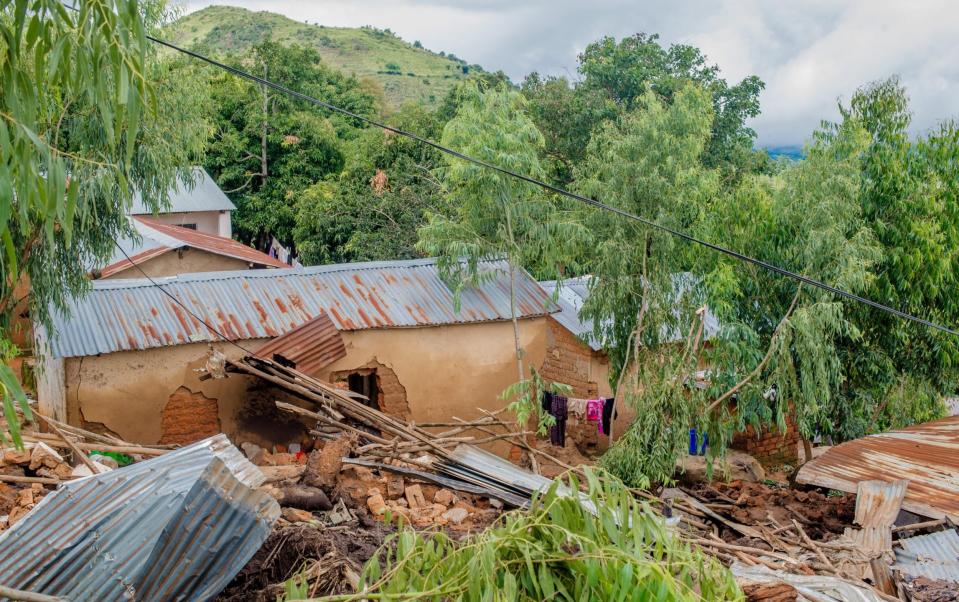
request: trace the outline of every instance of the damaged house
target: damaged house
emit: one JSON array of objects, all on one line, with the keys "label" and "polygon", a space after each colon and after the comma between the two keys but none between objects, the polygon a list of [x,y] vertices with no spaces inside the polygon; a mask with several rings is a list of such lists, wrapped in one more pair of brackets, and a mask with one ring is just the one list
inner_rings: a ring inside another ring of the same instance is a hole
[{"label": "damaged house", "polygon": [[[498,395],[516,380],[508,275],[505,262],[487,261],[482,266],[492,274],[480,287],[463,290],[457,312],[452,291],[443,281],[433,259],[318,266],[302,268],[195,273],[157,279],[158,287],[144,279],[97,280],[88,295],[75,302],[69,317],[56,317],[57,338],[52,340],[37,387],[42,412],[76,425],[144,443],[184,443],[225,431],[236,442],[281,443],[294,436],[250,409],[260,397],[274,395],[255,390],[254,380],[237,374],[222,380],[200,380],[212,346],[232,360],[250,354],[292,356],[300,370],[367,396],[377,409],[417,423],[476,417],[480,408],[499,409],[504,403]],[[548,370],[555,380],[582,382],[586,393],[607,385],[605,372],[588,367],[583,380],[582,364],[571,363],[564,369],[559,360],[571,356],[571,342],[590,349],[549,317],[560,309],[538,283],[522,272],[517,280],[516,295],[521,341],[529,365]],[[225,342],[185,311],[173,298],[237,344]],[[264,406],[272,407],[274,399],[266,397]]]}]

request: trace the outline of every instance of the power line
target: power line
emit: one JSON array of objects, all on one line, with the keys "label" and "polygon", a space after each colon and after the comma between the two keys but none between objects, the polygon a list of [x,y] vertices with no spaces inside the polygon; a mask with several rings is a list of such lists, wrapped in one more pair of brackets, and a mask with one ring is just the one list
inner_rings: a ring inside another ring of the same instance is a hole
[{"label": "power line", "polygon": [[263,78],[172,43],[147,35],[150,41],[231,73],[237,76],[329,110],[417,141],[448,155],[529,183],[559,195],[630,219],[673,236],[754,265],[766,270],[837,295],[872,307],[907,320],[959,337],[959,331],[836,287],[770,263],[660,224],[627,211],[578,194],[537,179],[462,153],[411,132],[397,128]]}]

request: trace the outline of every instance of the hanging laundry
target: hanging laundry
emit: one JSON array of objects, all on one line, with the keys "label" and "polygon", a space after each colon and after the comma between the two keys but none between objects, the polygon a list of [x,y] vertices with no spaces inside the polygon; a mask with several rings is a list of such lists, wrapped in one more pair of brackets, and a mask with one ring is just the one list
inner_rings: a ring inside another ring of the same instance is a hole
[{"label": "hanging laundry", "polygon": [[552,406],[553,394],[548,391],[544,391],[542,395],[541,403],[542,411],[545,413],[552,413]]},{"label": "hanging laundry", "polygon": [[601,426],[602,434],[606,435],[611,432],[611,422],[615,417],[615,398],[607,398],[603,400],[604,403],[602,411],[602,419]]},{"label": "hanging laundry", "polygon": [[551,444],[561,447],[565,447],[565,437],[566,423],[568,415],[567,397],[552,395],[551,415],[555,418],[555,424],[550,429],[550,438]]},{"label": "hanging laundry", "polygon": [[580,398],[568,398],[567,406],[568,410],[568,414],[572,415],[580,419],[580,420],[585,419],[586,413],[586,405],[588,400]]},{"label": "hanging laundry", "polygon": [[599,422],[601,419],[603,405],[599,399],[586,400],[586,419],[590,422]]}]

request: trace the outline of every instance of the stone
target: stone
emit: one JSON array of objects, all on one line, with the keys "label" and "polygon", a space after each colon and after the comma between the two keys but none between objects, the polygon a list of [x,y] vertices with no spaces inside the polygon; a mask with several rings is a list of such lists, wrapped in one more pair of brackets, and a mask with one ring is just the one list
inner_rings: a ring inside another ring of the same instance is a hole
[{"label": "stone", "polygon": [[411,508],[418,508],[425,507],[427,503],[422,491],[422,488],[418,485],[413,485],[405,488],[405,496]]},{"label": "stone", "polygon": [[263,448],[251,442],[243,442],[240,446],[247,458],[252,461],[259,453],[263,451]]},{"label": "stone", "polygon": [[34,494],[34,490],[31,488],[23,488],[18,493],[18,497],[17,502],[20,506],[24,507],[28,507],[33,505],[35,501]]},{"label": "stone", "polygon": [[450,506],[454,504],[457,500],[456,496],[448,489],[439,489],[435,494],[433,498],[433,502],[441,504],[445,506]]},{"label": "stone", "polygon": [[34,471],[42,466],[50,468],[55,468],[58,464],[65,463],[61,455],[45,443],[39,442],[33,448],[31,454],[29,468]]},{"label": "stone", "polygon": [[406,524],[411,522],[410,510],[409,509],[398,504],[393,502],[388,504],[388,508],[395,521],[396,517],[401,517]]},{"label": "stone", "polygon": [[[751,482],[762,482],[766,477],[765,471],[760,463],[752,456],[743,452],[734,450],[727,450],[725,463],[717,461],[713,467],[712,480],[725,480],[727,473],[729,480],[739,480]],[[705,456],[693,456],[685,455],[676,461],[677,478],[687,484],[693,484],[710,481],[707,477],[707,461]]]},{"label": "stone", "polygon": [[[85,464],[81,463],[71,469],[70,476],[79,478],[82,477],[92,476],[93,474],[92,470]],[[98,474],[108,472],[112,469],[104,465],[97,462],[93,462],[94,466],[96,466],[98,470]]]},{"label": "stone", "polygon": [[383,496],[377,493],[378,494],[371,495],[367,500],[367,506],[373,515],[378,515],[383,514],[387,507]]},{"label": "stone", "polygon": [[465,508],[455,507],[444,512],[441,516],[450,523],[455,524],[459,524],[468,517],[469,514]]},{"label": "stone", "polygon": [[28,447],[21,451],[11,450],[5,451],[3,455],[3,463],[7,465],[18,465],[27,464],[30,462],[31,458],[32,449]]},{"label": "stone", "polygon": [[96,463],[109,467],[111,469],[118,469],[119,465],[116,459],[112,457],[99,454],[93,454],[88,457]]},{"label": "stone", "polygon": [[387,495],[391,498],[397,498],[404,495],[405,491],[405,483],[403,477],[396,475],[394,475],[387,479]]},{"label": "stone", "polygon": [[68,479],[73,476],[73,471],[72,467],[65,463],[63,463],[52,469],[51,468],[43,467],[36,470],[37,475],[43,477],[54,478],[62,480]]},{"label": "stone", "polygon": [[503,503],[499,500],[495,498],[488,498],[488,500],[490,507],[498,510],[503,508],[504,507]]},{"label": "stone", "polygon": [[303,482],[308,485],[325,489],[329,489],[336,485],[339,473],[342,467],[342,458],[348,456],[355,445],[357,440],[355,435],[343,435],[335,440],[326,442],[322,449],[312,451],[308,457]]},{"label": "stone", "polygon": [[281,510],[281,516],[285,519],[291,522],[312,522],[315,518],[313,514],[305,510],[291,507],[283,507]]},{"label": "stone", "polygon": [[296,464],[296,459],[295,455],[285,452],[281,452],[272,454],[273,466],[285,466],[292,465]]}]

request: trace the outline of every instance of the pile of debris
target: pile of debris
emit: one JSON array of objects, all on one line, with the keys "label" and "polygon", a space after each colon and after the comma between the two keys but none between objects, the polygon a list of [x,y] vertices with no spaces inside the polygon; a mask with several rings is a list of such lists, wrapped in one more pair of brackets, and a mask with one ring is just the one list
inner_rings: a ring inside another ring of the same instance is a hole
[{"label": "pile of debris", "polygon": [[[959,600],[959,533],[948,519],[914,523],[900,527],[894,526],[909,482],[860,481],[856,496],[738,481],[726,484],[705,485],[696,490],[668,489],[661,494],[665,515],[674,517],[687,540],[729,564],[750,601],[816,600],[841,601],[850,599],[877,602],[883,600]],[[906,534],[934,530],[931,534],[899,539]]]},{"label": "pile of debris", "polygon": [[[119,457],[126,464],[148,457],[161,455],[171,450],[169,446],[139,446],[111,437],[94,433],[34,413],[35,418],[46,423],[53,433],[39,432],[37,421],[23,424],[21,436],[23,448],[3,447],[0,458],[0,531],[7,529],[23,517],[48,493],[61,484],[78,478],[107,472],[120,466]],[[3,439],[8,442],[13,439],[3,424]]]}]

